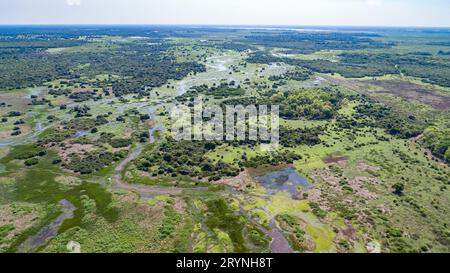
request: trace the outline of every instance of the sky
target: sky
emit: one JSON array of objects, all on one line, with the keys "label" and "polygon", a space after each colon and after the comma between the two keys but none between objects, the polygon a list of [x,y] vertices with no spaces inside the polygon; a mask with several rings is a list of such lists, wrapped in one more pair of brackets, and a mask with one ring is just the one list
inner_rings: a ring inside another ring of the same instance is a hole
[{"label": "sky", "polygon": [[310,25],[367,26],[409,26],[450,27],[450,0],[299,0],[0,0],[0,24],[178,24],[201,25],[291,25],[306,26]]}]

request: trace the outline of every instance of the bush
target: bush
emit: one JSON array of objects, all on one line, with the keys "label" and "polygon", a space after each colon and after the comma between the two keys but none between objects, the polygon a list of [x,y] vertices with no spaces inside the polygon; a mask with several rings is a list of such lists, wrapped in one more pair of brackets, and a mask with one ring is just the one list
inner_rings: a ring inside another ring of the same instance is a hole
[{"label": "bush", "polygon": [[109,144],[114,148],[121,148],[130,146],[132,142],[131,141],[130,139],[121,139],[118,138],[114,139],[110,139]]},{"label": "bush", "polygon": [[403,194],[403,190],[404,192],[405,187],[403,183],[397,183],[392,186],[392,187],[394,191],[394,195],[395,194],[399,196],[402,196]]},{"label": "bush", "polygon": [[32,158],[38,156],[44,152],[43,148],[33,145],[21,145],[14,147],[9,156],[10,156],[14,159],[20,160],[24,160]]},{"label": "bush", "polygon": [[51,143],[59,143],[71,137],[75,132],[74,130],[60,130],[55,128],[51,128],[46,130],[45,130],[39,137],[38,143],[42,145],[48,144]]},{"label": "bush", "polygon": [[25,161],[24,160],[24,164],[27,166],[31,166],[36,165],[39,163],[39,160],[36,158],[31,158]]},{"label": "bush", "polygon": [[82,158],[78,155],[71,155],[69,163],[64,165],[69,169],[82,174],[89,174],[93,172],[98,171],[104,168],[109,165],[114,161],[115,157],[112,153],[108,152],[91,152],[86,156]]}]

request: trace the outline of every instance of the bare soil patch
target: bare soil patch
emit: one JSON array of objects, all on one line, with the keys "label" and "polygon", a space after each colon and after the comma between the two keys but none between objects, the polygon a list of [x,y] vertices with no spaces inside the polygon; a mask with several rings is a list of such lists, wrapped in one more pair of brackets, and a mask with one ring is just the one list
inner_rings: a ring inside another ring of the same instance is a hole
[{"label": "bare soil patch", "polygon": [[365,185],[366,183],[375,184],[379,182],[376,178],[368,177],[354,177],[356,178],[350,180],[349,183],[349,187],[358,195],[368,200],[372,200],[377,198],[377,194],[374,193],[368,190]]},{"label": "bare soil patch", "polygon": [[321,180],[325,182],[331,186],[337,188],[339,187],[339,183],[340,179],[334,175],[331,171],[327,170],[321,170],[323,171],[319,171],[312,175],[312,178],[315,180]]},{"label": "bare soil patch", "polygon": [[395,95],[410,101],[415,101],[423,104],[428,105],[436,109],[442,110],[446,110],[450,109],[450,95],[443,94],[436,90],[410,82],[406,81],[398,80],[371,80],[369,81],[363,81],[363,83],[366,83],[382,88],[382,92]]},{"label": "bare soil patch", "polygon": [[93,151],[95,148],[95,146],[91,144],[69,144],[65,147],[60,149],[58,152],[60,156],[63,160],[67,160],[70,155],[73,154],[83,155],[84,154],[87,152]]},{"label": "bare soil patch", "polygon": [[[351,245],[358,241],[358,233],[357,231],[350,222],[346,220],[345,222],[346,226],[346,228],[337,228],[338,231],[335,240],[335,242],[340,242],[338,241],[344,240],[348,242],[351,242]],[[336,246],[338,252],[341,253],[347,253],[351,250],[350,249],[344,246],[337,243]]]},{"label": "bare soil patch", "polygon": [[329,211],[330,209],[329,205],[326,199],[323,198],[322,190],[316,187],[315,188],[311,188],[305,189],[300,193],[299,194],[300,199],[305,199],[311,202],[319,204],[320,208],[325,211]]},{"label": "bare soil patch", "polygon": [[337,165],[341,167],[346,167],[348,164],[348,158],[344,156],[329,156],[323,159],[323,160],[327,165],[331,165],[333,164]]},{"label": "bare soil patch", "polygon": [[179,213],[184,214],[186,213],[187,206],[185,202],[182,198],[176,198],[175,201],[174,206],[173,206],[175,210]]},{"label": "bare soil patch", "polygon": [[82,182],[81,179],[77,178],[78,177],[63,175],[65,176],[59,176],[55,178],[55,181],[65,186],[71,187],[81,185]]},{"label": "bare soil patch", "polygon": [[229,186],[239,190],[245,190],[246,186],[254,182],[249,170],[245,169],[247,170],[242,171],[238,176],[230,178],[224,178],[214,183],[216,184]]},{"label": "bare soil patch", "polygon": [[358,240],[358,236],[357,231],[353,226],[351,222],[347,220],[345,220],[345,225],[346,223],[347,228],[342,230],[342,233],[345,237],[346,238],[350,240],[356,241]]},{"label": "bare soil patch", "polygon": [[324,159],[323,161],[328,164],[337,163],[342,161],[347,160],[347,157],[341,156],[329,156],[325,158]]},{"label": "bare soil patch", "polygon": [[381,170],[381,168],[369,165],[367,162],[363,161],[358,161],[357,164],[357,169],[360,171],[366,172],[368,171],[375,172]]},{"label": "bare soil patch", "polygon": [[30,205],[13,204],[9,205],[4,205],[0,206],[0,226],[11,225],[15,228],[9,232],[5,239],[9,240],[31,227],[39,220],[39,216],[36,210]]},{"label": "bare soil patch", "polygon": [[[407,81],[401,80],[361,80],[343,79],[330,76],[323,76],[330,83],[336,85],[342,85],[360,93],[373,97],[373,92],[366,91],[363,85],[370,85],[381,89],[378,93],[382,94],[382,93],[394,95],[409,101],[418,102],[422,104],[427,105],[439,110],[450,110],[450,96],[442,93],[435,89]],[[389,101],[381,99],[379,96],[375,98],[389,105]]]},{"label": "bare soil patch", "polygon": [[0,107],[0,115],[3,115],[11,111],[19,111],[23,113],[24,113],[33,106],[28,105],[31,101],[32,100],[24,97],[30,94],[30,92],[26,90],[16,90],[14,91],[0,91],[0,102],[6,102],[7,105],[11,105],[11,107]]},{"label": "bare soil patch", "polygon": [[[13,130],[8,130],[0,132],[0,139],[5,140],[19,138],[30,133],[31,132],[31,128],[30,126],[25,124],[26,125],[22,125],[16,126],[20,128],[21,134],[16,136],[11,135],[13,132]],[[14,127],[16,127],[15,125]]]}]

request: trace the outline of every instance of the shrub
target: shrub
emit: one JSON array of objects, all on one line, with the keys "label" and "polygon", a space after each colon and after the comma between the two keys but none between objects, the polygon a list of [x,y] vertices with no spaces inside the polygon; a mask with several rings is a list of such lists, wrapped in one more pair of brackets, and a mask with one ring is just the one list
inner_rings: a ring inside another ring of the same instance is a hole
[{"label": "shrub", "polygon": [[36,158],[31,158],[25,161],[24,160],[24,164],[27,166],[31,166],[36,165],[39,163],[39,160]]}]

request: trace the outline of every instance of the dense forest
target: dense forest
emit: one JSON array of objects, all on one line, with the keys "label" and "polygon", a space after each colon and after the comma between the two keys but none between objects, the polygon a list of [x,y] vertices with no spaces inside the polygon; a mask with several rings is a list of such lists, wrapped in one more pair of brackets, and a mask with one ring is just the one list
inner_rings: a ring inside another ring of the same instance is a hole
[{"label": "dense forest", "polygon": [[197,73],[205,70],[204,66],[193,62],[180,63],[175,61],[173,56],[166,52],[171,46],[167,44],[162,44],[154,40],[131,44],[123,43],[115,46],[106,51],[96,52],[68,52],[52,53],[46,50],[58,46],[67,48],[83,45],[86,41],[70,40],[62,40],[58,38],[48,41],[31,40],[11,39],[0,40],[0,88],[7,89],[15,89],[31,87],[62,78],[70,79],[101,74],[119,75],[123,79],[113,81],[113,92],[117,95],[143,92],[146,87],[155,87],[163,85],[170,79],[180,79],[192,72]]}]

